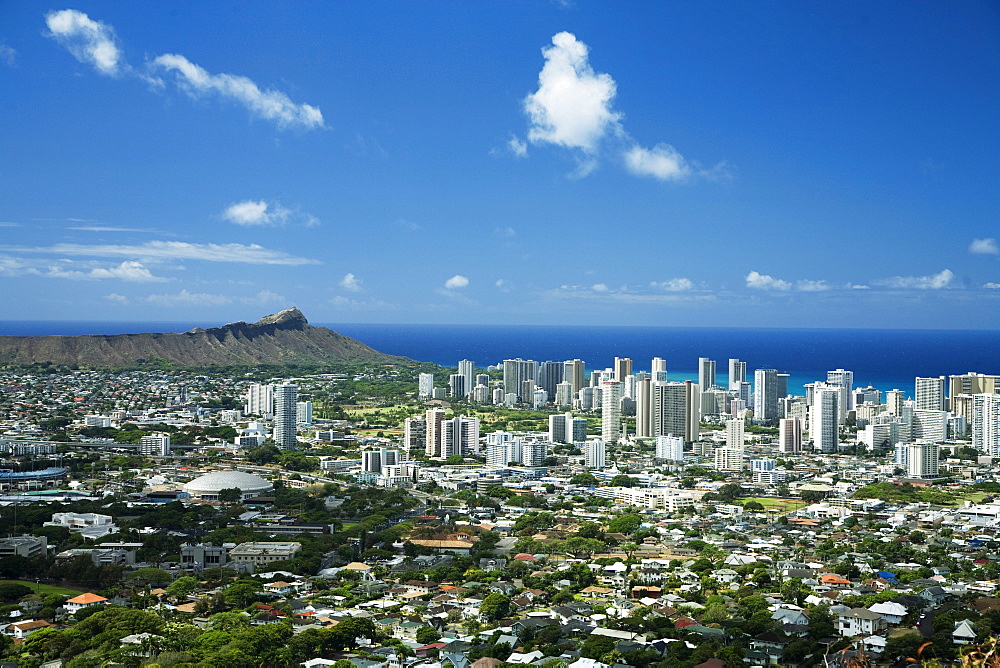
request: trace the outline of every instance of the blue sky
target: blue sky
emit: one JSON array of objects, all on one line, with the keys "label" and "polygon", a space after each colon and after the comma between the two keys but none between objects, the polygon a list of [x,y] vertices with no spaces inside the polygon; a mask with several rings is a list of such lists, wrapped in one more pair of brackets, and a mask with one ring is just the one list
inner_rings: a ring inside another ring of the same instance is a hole
[{"label": "blue sky", "polygon": [[385,322],[797,327],[1000,328],[999,168],[1000,11],[995,3],[575,2],[504,2],[0,3],[0,305],[6,318],[228,322],[298,305],[313,322]]}]

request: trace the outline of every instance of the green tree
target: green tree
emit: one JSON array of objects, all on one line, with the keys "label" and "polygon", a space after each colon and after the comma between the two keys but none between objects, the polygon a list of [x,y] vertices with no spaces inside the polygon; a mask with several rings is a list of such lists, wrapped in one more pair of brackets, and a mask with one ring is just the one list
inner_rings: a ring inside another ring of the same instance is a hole
[{"label": "green tree", "polygon": [[620,533],[628,535],[632,534],[641,526],[642,520],[640,516],[633,514],[625,514],[617,517],[608,523],[609,531],[613,533]]},{"label": "green tree", "polygon": [[199,579],[191,576],[182,576],[169,585],[166,589],[166,594],[175,600],[183,600],[196,591],[200,585]]},{"label": "green tree", "polygon": [[434,643],[441,638],[441,634],[435,629],[429,626],[423,626],[416,630],[415,638],[417,642],[423,645]]},{"label": "green tree", "polygon": [[509,597],[498,592],[493,592],[485,597],[480,606],[480,612],[487,620],[494,621],[505,617],[511,612],[511,603]]},{"label": "green tree", "polygon": [[241,501],[243,493],[241,489],[233,487],[235,488],[225,488],[220,490],[218,494],[218,500],[225,504],[237,503]]}]

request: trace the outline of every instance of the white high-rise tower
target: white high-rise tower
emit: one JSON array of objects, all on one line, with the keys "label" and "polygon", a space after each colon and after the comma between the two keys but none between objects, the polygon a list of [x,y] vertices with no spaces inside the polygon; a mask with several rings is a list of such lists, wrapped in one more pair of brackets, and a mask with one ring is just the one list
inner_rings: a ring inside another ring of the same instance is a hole
[{"label": "white high-rise tower", "polygon": [[279,448],[286,449],[295,447],[297,443],[296,439],[297,409],[297,386],[290,383],[284,383],[274,387],[274,422],[273,439]]}]

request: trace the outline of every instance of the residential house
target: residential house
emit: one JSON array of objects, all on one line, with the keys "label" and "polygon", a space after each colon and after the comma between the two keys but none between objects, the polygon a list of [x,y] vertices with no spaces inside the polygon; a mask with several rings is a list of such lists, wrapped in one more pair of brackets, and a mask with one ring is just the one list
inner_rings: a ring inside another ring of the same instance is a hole
[{"label": "residential house", "polygon": [[870,610],[861,608],[852,608],[838,616],[837,628],[841,636],[852,637],[860,635],[873,635],[886,630],[888,625],[881,615]]}]

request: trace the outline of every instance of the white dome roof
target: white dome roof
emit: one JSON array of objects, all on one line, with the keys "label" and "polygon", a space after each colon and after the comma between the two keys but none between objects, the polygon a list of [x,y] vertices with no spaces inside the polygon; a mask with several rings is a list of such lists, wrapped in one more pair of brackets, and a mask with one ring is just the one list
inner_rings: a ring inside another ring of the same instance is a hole
[{"label": "white dome roof", "polygon": [[231,470],[225,470],[208,473],[189,482],[184,486],[186,491],[194,494],[217,493],[223,489],[237,488],[245,493],[271,491],[274,486],[268,481],[258,476],[241,471]]}]

